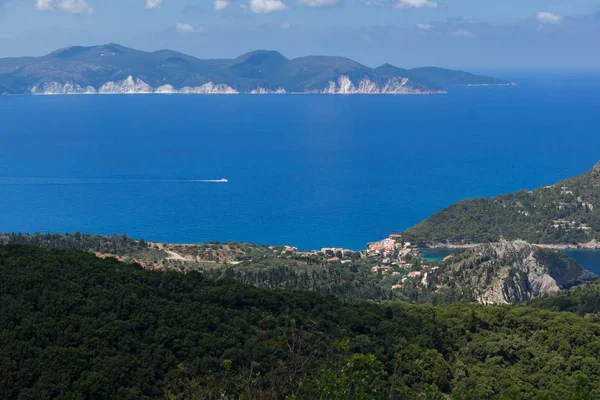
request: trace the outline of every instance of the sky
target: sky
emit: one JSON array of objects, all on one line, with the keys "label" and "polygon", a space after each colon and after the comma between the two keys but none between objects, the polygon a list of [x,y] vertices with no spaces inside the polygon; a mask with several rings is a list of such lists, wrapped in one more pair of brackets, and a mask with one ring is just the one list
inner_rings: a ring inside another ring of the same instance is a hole
[{"label": "sky", "polygon": [[279,51],[288,58],[309,55],[336,55],[348,57],[372,67],[388,62],[400,67],[433,66],[464,68],[562,69],[567,68],[600,69],[600,0],[0,0],[0,57],[39,56],[60,48],[76,45],[93,45],[113,42],[143,50],[173,49],[201,58],[233,58],[251,50],[266,49]]}]

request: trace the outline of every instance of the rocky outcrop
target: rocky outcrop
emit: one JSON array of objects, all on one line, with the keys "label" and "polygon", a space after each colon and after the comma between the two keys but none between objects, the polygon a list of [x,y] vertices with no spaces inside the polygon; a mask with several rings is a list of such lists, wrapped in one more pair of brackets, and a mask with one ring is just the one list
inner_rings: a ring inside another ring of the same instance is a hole
[{"label": "rocky outcrop", "polygon": [[530,300],[543,294],[557,292],[564,289],[596,279],[596,275],[584,269],[573,260],[559,252],[534,246],[521,241],[484,244],[466,250],[436,271],[436,280],[443,287],[459,287],[472,290],[474,296],[478,302],[485,304],[515,304]]},{"label": "rocky outcrop", "polygon": [[113,82],[109,82],[101,86],[98,92],[102,94],[146,94],[153,93],[153,88],[149,85],[140,79],[134,79],[131,75],[129,77],[121,81]]},{"label": "rocky outcrop", "polygon": [[325,94],[394,94],[398,95],[409,94],[431,94],[446,93],[442,90],[423,90],[413,85],[408,78],[398,77],[392,78],[379,85],[372,81],[366,76],[356,84],[346,75],[339,77],[337,82],[329,81],[329,86],[318,93]]},{"label": "rocky outcrop", "polygon": [[135,79],[131,76],[119,81],[111,81],[104,84],[98,89],[91,86],[83,87],[74,83],[70,82],[62,84],[58,82],[48,82],[35,86],[31,88],[31,93],[35,95],[53,95],[76,94],[237,94],[238,92],[229,86],[222,84],[214,84],[210,82],[200,86],[191,87],[187,86],[177,89],[174,86],[167,84],[154,88],[139,78]]},{"label": "rocky outcrop", "polygon": [[277,88],[276,90],[272,90],[264,88],[259,86],[255,89],[251,91],[250,90],[250,94],[285,94],[287,93],[285,89],[281,88]]},{"label": "rocky outcrop", "polygon": [[64,94],[62,95],[77,94],[95,94],[98,92],[94,87],[90,86],[83,87],[79,85],[72,82],[67,82],[63,84],[56,82],[48,82],[40,85],[36,85],[31,89],[31,93],[35,95]]},{"label": "rocky outcrop", "polygon": [[203,85],[194,87],[187,86],[180,89],[177,93],[186,94],[236,94],[239,92],[229,86],[222,84],[213,84],[211,81]]}]

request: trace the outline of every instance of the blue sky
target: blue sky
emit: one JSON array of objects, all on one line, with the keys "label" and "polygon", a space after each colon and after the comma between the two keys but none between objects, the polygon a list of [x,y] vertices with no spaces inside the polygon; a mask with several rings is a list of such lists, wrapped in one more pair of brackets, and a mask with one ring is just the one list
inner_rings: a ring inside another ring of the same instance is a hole
[{"label": "blue sky", "polygon": [[114,42],[144,50],[170,48],[203,58],[234,57],[253,49],[275,49],[290,57],[312,54],[343,55],[372,66],[387,62],[406,67],[426,65],[480,68],[600,68],[600,0],[269,0],[0,0],[0,56],[41,55],[61,47]]}]

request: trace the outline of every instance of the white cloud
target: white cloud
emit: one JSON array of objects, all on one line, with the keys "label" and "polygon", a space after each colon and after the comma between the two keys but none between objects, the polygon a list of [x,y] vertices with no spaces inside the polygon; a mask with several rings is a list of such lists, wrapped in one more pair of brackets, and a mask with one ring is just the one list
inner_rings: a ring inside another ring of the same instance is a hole
[{"label": "white cloud", "polygon": [[227,0],[214,0],[213,5],[215,10],[222,10],[228,7],[229,3]]},{"label": "white cloud", "polygon": [[148,9],[155,9],[160,7],[161,5],[163,0],[146,0],[145,8]]},{"label": "white cloud", "polygon": [[176,28],[179,32],[184,33],[199,33],[205,31],[206,27],[204,26],[194,27],[191,25],[187,23],[177,23]]},{"label": "white cloud", "polygon": [[340,0],[300,0],[300,3],[308,7],[313,8],[330,7],[334,7],[340,5]]},{"label": "white cloud", "polygon": [[433,25],[427,24],[417,24],[417,28],[420,30],[429,30],[433,29]]},{"label": "white cloud", "polygon": [[452,36],[457,37],[466,38],[470,37],[474,37],[476,36],[474,33],[467,29],[459,29],[452,32],[451,33]]},{"label": "white cloud", "polygon": [[260,14],[264,14],[283,11],[289,8],[280,0],[250,0],[250,8],[252,12]]},{"label": "white cloud", "polygon": [[434,8],[438,7],[438,3],[430,0],[399,0],[399,2],[395,4],[396,9],[397,8]]},{"label": "white cloud", "polygon": [[48,11],[53,9],[54,3],[53,5],[53,0],[36,0],[35,5],[36,9],[41,10]]},{"label": "white cloud", "polygon": [[553,14],[546,12],[538,12],[536,15],[536,19],[540,22],[546,24],[560,24],[563,20],[564,19],[561,15]]},{"label": "white cloud", "polygon": [[385,4],[381,1],[377,0],[361,0],[361,3],[368,7],[383,7],[384,5]]},{"label": "white cloud", "polygon": [[63,11],[76,14],[91,13],[93,12],[93,9],[87,4],[85,0],[62,0],[57,4],[57,8]]},{"label": "white cloud", "polygon": [[281,25],[281,29],[288,29],[292,26],[288,23],[282,23]]},{"label": "white cloud", "polygon": [[36,0],[35,5],[36,9],[44,11],[59,11],[66,12],[74,14],[79,14],[92,13],[93,9],[89,6],[85,0],[61,0],[55,3],[54,0]]}]

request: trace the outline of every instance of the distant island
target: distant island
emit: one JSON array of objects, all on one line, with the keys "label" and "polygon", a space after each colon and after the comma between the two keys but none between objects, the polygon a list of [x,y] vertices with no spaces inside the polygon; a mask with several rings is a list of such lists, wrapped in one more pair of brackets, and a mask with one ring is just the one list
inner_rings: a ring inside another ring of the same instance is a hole
[{"label": "distant island", "polygon": [[288,59],[276,51],[254,51],[233,59],[201,59],[170,50],[147,52],[136,50],[115,44],[97,46],[64,48],[41,57],[0,58],[0,95],[21,94],[47,95],[54,94],[275,94],[298,93],[327,94],[388,94],[392,95],[421,94],[443,94],[450,86],[470,86],[515,85],[509,81],[464,72],[432,67],[405,69],[386,64],[376,68],[371,68],[346,58],[327,56],[312,56]]},{"label": "distant island", "polygon": [[525,190],[492,198],[478,198],[461,201],[439,212],[405,232],[403,236],[406,240],[430,247],[463,247],[468,245],[520,239],[532,244],[540,244],[546,247],[561,248],[600,248],[600,244],[597,240],[600,236],[600,162],[585,174],[530,191]]}]

